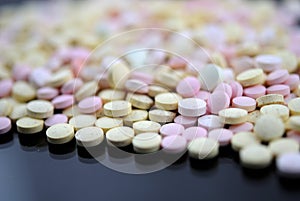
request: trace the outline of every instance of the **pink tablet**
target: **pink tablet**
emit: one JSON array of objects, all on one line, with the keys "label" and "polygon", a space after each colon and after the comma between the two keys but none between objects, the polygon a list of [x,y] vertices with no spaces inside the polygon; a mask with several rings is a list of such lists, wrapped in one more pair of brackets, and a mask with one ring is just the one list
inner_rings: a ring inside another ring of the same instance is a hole
[{"label": "pink tablet", "polygon": [[183,137],[189,142],[193,140],[194,139],[201,137],[207,137],[207,130],[201,127],[191,127],[186,129],[185,129],[182,134]]},{"label": "pink tablet", "polygon": [[186,77],[185,79],[181,80],[178,84],[176,88],[177,93],[184,97],[192,97],[196,95],[200,89],[200,83],[198,79],[194,77]]},{"label": "pink tablet", "polygon": [[220,145],[221,146],[225,146],[229,144],[233,135],[232,131],[231,131],[227,129],[221,128],[222,129],[217,129],[211,130],[208,134],[208,138],[212,138],[218,141]]},{"label": "pink tablet", "polygon": [[52,116],[45,120],[45,126],[48,127],[52,126],[59,123],[67,123],[68,121],[68,117],[66,115],[62,114],[56,114]]},{"label": "pink tablet", "polygon": [[73,105],[75,101],[74,96],[72,95],[61,95],[59,96],[58,96],[52,100],[52,104],[54,105],[55,109],[64,109]]},{"label": "pink tablet", "polygon": [[167,136],[176,135],[181,135],[183,133],[184,129],[184,128],[181,124],[173,123],[169,123],[164,125],[160,128],[160,133],[163,137]]},{"label": "pink tablet", "polygon": [[3,79],[5,80],[1,80],[0,83],[0,98],[2,98],[10,95],[13,85],[13,81],[10,79]]},{"label": "pink tablet", "polygon": [[278,84],[277,85],[273,85],[267,88],[267,94],[280,94],[284,96],[286,96],[290,94],[290,89],[288,85]]},{"label": "pink tablet", "polygon": [[56,88],[48,87],[43,87],[37,90],[37,98],[43,100],[51,100],[56,97],[59,93],[59,92]]},{"label": "pink tablet", "polygon": [[235,125],[231,125],[229,128],[229,130],[233,132],[234,134],[240,132],[249,132],[253,130],[253,124],[249,122],[244,122],[246,123]]},{"label": "pink tablet", "polygon": [[10,131],[12,126],[11,124],[11,120],[9,118],[5,117],[0,117],[0,134],[4,134]]},{"label": "pink tablet", "polygon": [[254,99],[258,98],[266,94],[266,87],[262,85],[254,85],[256,86],[249,87],[244,89],[244,95]]},{"label": "pink tablet", "polygon": [[187,117],[180,115],[178,116],[174,119],[174,121],[175,123],[180,124],[184,126],[184,128],[188,128],[196,125],[197,121],[197,118],[195,117]]},{"label": "pink tablet", "polygon": [[85,98],[78,103],[78,107],[80,112],[86,114],[93,113],[101,109],[102,105],[102,101],[100,97],[96,96],[91,96],[93,97],[89,97]]}]

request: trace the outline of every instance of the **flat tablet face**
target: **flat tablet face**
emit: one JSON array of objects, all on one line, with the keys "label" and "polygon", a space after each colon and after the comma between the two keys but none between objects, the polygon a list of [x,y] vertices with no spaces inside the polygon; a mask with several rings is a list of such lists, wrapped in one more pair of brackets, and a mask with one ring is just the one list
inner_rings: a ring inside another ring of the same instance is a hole
[{"label": "flat tablet face", "polygon": [[62,144],[66,143],[70,141],[74,138],[74,128],[72,125],[64,123],[60,123],[52,126],[47,129],[46,132],[48,142],[52,143],[53,144]]},{"label": "flat tablet face", "polygon": [[98,127],[88,127],[80,129],[76,132],[75,136],[77,143],[79,146],[88,147],[93,147],[99,145],[104,139],[104,133],[102,129]]}]

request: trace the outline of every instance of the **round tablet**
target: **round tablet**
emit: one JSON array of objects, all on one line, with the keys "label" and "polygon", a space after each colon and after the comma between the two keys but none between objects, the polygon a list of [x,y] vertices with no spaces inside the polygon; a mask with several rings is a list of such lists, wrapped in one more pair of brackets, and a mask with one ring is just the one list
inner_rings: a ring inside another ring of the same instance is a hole
[{"label": "round tablet", "polygon": [[132,110],[132,112],[128,115],[123,118],[123,121],[125,126],[130,126],[131,128],[134,122],[146,120],[148,117],[148,112],[144,110]]},{"label": "round tablet", "polygon": [[119,89],[123,89],[125,85],[125,83],[129,77],[130,75],[130,70],[128,66],[123,62],[117,61],[110,66],[108,72],[108,81],[111,88]]},{"label": "round tablet", "polygon": [[233,133],[244,132],[248,132],[252,131],[254,126],[253,125],[253,124],[249,122],[247,122],[240,124],[236,125],[232,125],[229,127],[229,131],[230,129]]},{"label": "round tablet", "polygon": [[131,72],[130,77],[130,78],[142,81],[146,83],[147,84],[152,84],[153,82],[153,75],[142,72],[134,71],[135,72]]},{"label": "round tablet", "polygon": [[1,80],[0,83],[0,98],[6,97],[6,96],[10,95],[13,85],[13,81],[10,79],[3,79],[5,80]]},{"label": "round tablet", "polygon": [[109,130],[116,127],[123,126],[123,121],[122,119],[106,117],[102,117],[98,119],[95,123],[96,126],[102,129],[105,133]]},{"label": "round tablet", "polygon": [[47,141],[50,143],[55,144],[62,144],[66,143],[70,141],[74,138],[74,129],[72,125],[64,123],[60,123],[62,124],[57,124],[50,127],[46,130]]},{"label": "round tablet", "polygon": [[116,100],[118,101],[113,101],[109,102],[104,105],[104,113],[106,116],[113,117],[120,117],[125,116],[131,113],[132,109],[132,106],[130,102],[121,100]]},{"label": "round tablet", "polygon": [[285,176],[293,178],[299,178],[300,176],[300,153],[286,153],[279,156],[276,161],[276,166],[280,173],[284,175],[282,176]]},{"label": "round tablet", "polygon": [[237,132],[231,139],[231,145],[234,151],[239,151],[245,147],[254,144],[260,144],[260,140],[257,137],[253,132]]},{"label": "round tablet", "polygon": [[164,138],[163,139],[161,143],[162,149],[168,153],[180,153],[186,150],[187,146],[187,141],[184,137],[177,135],[173,136],[168,136]]},{"label": "round tablet", "polygon": [[288,107],[290,110],[292,115],[300,115],[300,98],[296,98],[292,99],[290,102],[289,100]]},{"label": "round tablet", "polygon": [[252,86],[256,85],[263,84],[264,80],[264,74],[262,69],[249,69],[237,75],[236,80],[244,87]]},{"label": "round tablet", "polygon": [[0,134],[4,134],[10,131],[12,126],[11,125],[11,120],[9,118],[5,117],[0,117]]},{"label": "round tablet", "polygon": [[80,114],[81,114],[77,105],[72,105],[72,106],[67,108],[63,110],[63,114],[64,114],[69,118],[71,118]]},{"label": "round tablet", "polygon": [[178,94],[174,93],[162,93],[155,96],[155,106],[160,109],[167,110],[176,110],[178,107],[178,102],[182,99]]},{"label": "round tablet", "polygon": [[30,117],[38,119],[44,119],[49,117],[53,115],[54,111],[54,107],[51,103],[51,102],[44,100],[32,100],[34,101],[30,101],[27,105],[27,115]]},{"label": "round tablet", "polygon": [[239,82],[233,81],[228,84],[231,86],[232,90],[232,98],[242,96],[243,94],[243,88],[242,86]]},{"label": "round tablet", "polygon": [[12,94],[13,98],[21,102],[27,102],[34,99],[36,95],[36,93],[35,89],[31,85],[26,82],[22,81],[16,81],[12,89]]},{"label": "round tablet", "polygon": [[96,96],[91,96],[93,97],[88,97],[81,100],[78,104],[79,110],[81,113],[88,114],[93,113],[99,110],[102,106],[102,102],[101,98],[100,98]]},{"label": "round tablet", "polygon": [[154,101],[153,103],[152,97],[151,99],[150,97],[146,95],[134,94],[128,94],[126,98],[126,100],[127,100],[131,103],[133,107],[140,109],[144,109],[145,110],[150,109],[153,105]]},{"label": "round tablet", "polygon": [[218,91],[225,92],[231,100],[232,96],[232,94],[233,94],[231,86],[228,84],[223,82],[219,84],[214,90],[214,92]]},{"label": "round tablet", "polygon": [[241,163],[244,167],[252,169],[262,169],[267,167],[271,164],[272,160],[272,154],[270,150],[265,146],[257,144],[253,144],[248,146],[247,146],[241,150],[239,154]]},{"label": "round tablet", "polygon": [[200,89],[200,83],[198,79],[194,77],[187,77],[185,78],[179,82],[176,88],[177,93],[183,97],[185,97],[185,98],[194,96]]},{"label": "round tablet", "polygon": [[263,141],[269,141],[274,140],[283,136],[285,130],[284,125],[282,121],[279,117],[277,117],[270,115],[261,115],[257,120],[254,127],[254,131],[259,138]]},{"label": "round tablet", "polygon": [[37,91],[37,98],[43,100],[51,100],[56,97],[59,93],[59,92],[56,88],[48,87],[41,87],[43,88],[39,88]]},{"label": "round tablet", "polygon": [[300,83],[300,78],[298,74],[290,74],[288,78],[283,84],[288,85],[290,87],[291,91],[296,90],[294,89],[298,89],[297,88]]},{"label": "round tablet", "polygon": [[76,101],[80,101],[85,98],[87,97],[94,96],[97,92],[99,88],[98,83],[97,81],[89,81],[91,82],[87,82],[82,85],[75,94],[75,97]]},{"label": "round tablet", "polygon": [[201,127],[190,127],[186,129],[185,129],[182,134],[182,135],[187,141],[188,142],[189,142],[197,138],[202,137],[207,137],[207,130]]},{"label": "round tablet", "polygon": [[284,104],[284,99],[283,95],[279,94],[267,94],[269,95],[265,95],[260,97],[256,99],[257,105],[259,107],[261,107],[265,105],[276,104]]},{"label": "round tablet", "polygon": [[181,135],[183,133],[184,129],[184,127],[182,125],[174,123],[170,123],[163,125],[160,129],[160,133],[163,137],[173,135]]},{"label": "round tablet", "polygon": [[176,117],[175,116],[174,123],[176,123],[180,124],[184,126],[184,128],[188,128],[196,125],[197,121],[197,118],[195,117],[187,117],[180,115]]},{"label": "round tablet", "polygon": [[276,70],[270,73],[267,77],[266,82],[268,85],[272,85],[279,84],[283,83],[289,79],[289,74],[287,70],[285,69],[279,69],[277,70]]},{"label": "round tablet", "polygon": [[173,121],[176,116],[176,113],[169,111],[157,109],[155,109],[150,111],[149,112],[149,119],[152,121],[160,123],[168,123]]},{"label": "round tablet", "polygon": [[116,127],[111,129],[106,132],[106,137],[107,141],[118,147],[123,147],[131,144],[132,140],[134,136],[134,131],[132,128],[123,126],[121,127]]},{"label": "round tablet", "polygon": [[230,103],[230,99],[228,95],[223,91],[215,91],[217,92],[213,92],[209,97],[207,101],[207,108],[210,113],[214,114],[218,114],[219,111],[229,107]]},{"label": "round tablet", "polygon": [[148,93],[149,89],[147,84],[145,82],[138,80],[134,79],[130,79],[125,82],[125,89],[130,92],[137,93],[145,94]]},{"label": "round tablet", "polygon": [[73,79],[72,79],[68,81],[63,84],[60,90],[62,94],[73,94],[77,92],[80,87],[82,87],[83,83],[83,81],[79,78],[75,78]]},{"label": "round tablet", "polygon": [[101,128],[97,127],[87,127],[81,129],[76,132],[75,136],[77,144],[77,145],[85,147],[93,147],[98,145],[103,142],[104,136],[103,131]]},{"label": "round tablet", "polygon": [[187,98],[179,101],[178,106],[178,112],[182,115],[188,117],[197,117],[205,114],[206,112],[206,102],[200,99],[196,98]]},{"label": "round tablet", "polygon": [[238,108],[244,109],[248,111],[249,112],[254,111],[256,108],[256,100],[252,98],[244,96],[240,96],[240,97],[233,98],[232,101],[232,106]]},{"label": "round tablet", "polygon": [[271,151],[272,152],[274,156],[278,156],[285,153],[294,152],[296,153],[299,152],[299,143],[296,141],[292,139],[286,138],[282,138],[270,142],[268,146]]},{"label": "round tablet", "polygon": [[52,100],[52,104],[54,105],[55,109],[64,109],[69,107],[73,105],[75,101],[73,95],[69,95],[65,94],[66,95],[62,95],[58,96]]},{"label": "round tablet", "polygon": [[198,119],[198,126],[200,126],[208,130],[214,129],[217,128],[223,128],[224,126],[224,124],[222,118],[218,116],[214,115],[205,115],[199,118]]},{"label": "round tablet", "polygon": [[149,121],[145,120],[146,121],[141,121],[133,123],[133,128],[135,132],[135,134],[145,133],[147,132],[154,133],[152,132],[158,133],[161,127],[162,126],[158,123],[153,121]]},{"label": "round tablet", "polygon": [[202,91],[202,90],[198,92],[194,97],[194,98],[198,98],[203,100],[206,101],[207,101],[209,97],[211,94],[210,92],[204,91]]},{"label": "round tablet", "polygon": [[43,120],[40,120],[28,117],[24,117],[16,121],[17,130],[18,132],[24,134],[32,134],[40,132],[43,130],[44,122]]},{"label": "round tablet", "polygon": [[281,68],[282,63],[282,59],[278,56],[272,55],[260,55],[256,57],[255,60],[257,67],[262,69],[266,72],[270,72],[275,70]]},{"label": "round tablet", "polygon": [[291,129],[293,130],[300,131],[300,116],[292,116],[286,121],[286,125],[287,129]]},{"label": "round tablet", "polygon": [[66,82],[72,79],[73,78],[73,74],[71,70],[69,69],[60,69],[51,75],[49,79],[48,79],[46,84],[47,86],[56,87],[60,87]]},{"label": "round tablet", "polygon": [[266,87],[262,85],[256,85],[254,86],[245,88],[244,91],[244,95],[255,99],[260,97],[266,94]]},{"label": "round tablet", "polygon": [[4,99],[0,99],[0,116],[9,116],[11,113],[13,109],[13,105],[11,101],[9,100]]},{"label": "round tablet", "polygon": [[224,109],[219,112],[219,116],[221,117],[221,121],[226,124],[234,124],[232,125],[244,123],[247,121],[248,117],[248,112],[246,110],[238,108],[226,108],[228,109]]},{"label": "round tablet", "polygon": [[150,85],[149,88],[148,94],[150,97],[154,97],[159,94],[168,92],[168,90],[161,86],[154,85]]},{"label": "round tablet", "polygon": [[9,116],[9,118],[13,121],[15,121],[21,118],[26,116],[27,114],[27,104],[19,104],[21,105],[16,105],[14,106],[12,111]]},{"label": "round tablet", "polygon": [[221,78],[220,67],[214,64],[208,64],[206,65],[200,69],[198,78],[200,82],[201,88],[202,89],[207,91],[211,91],[214,90],[217,85],[221,82]]},{"label": "round tablet", "polygon": [[219,143],[215,139],[209,138],[199,138],[192,140],[188,145],[188,152],[190,157],[193,158],[202,160],[205,159],[210,159],[214,158],[218,155],[219,151]]},{"label": "round tablet", "polygon": [[289,108],[283,105],[279,104],[273,104],[271,105],[267,105],[262,107],[261,106],[260,113],[264,115],[264,114],[268,114],[274,116],[279,117],[284,121],[286,121],[289,117]]},{"label": "round tablet", "polygon": [[94,125],[96,121],[96,117],[92,115],[78,115],[73,117],[69,120],[69,124],[73,126],[76,129],[74,130],[78,130],[82,128],[89,127],[93,126]]},{"label": "round tablet", "polygon": [[48,127],[52,126],[59,123],[67,123],[68,121],[68,117],[66,115],[62,114],[56,114],[52,116],[45,120],[45,126]]},{"label": "round tablet", "polygon": [[208,138],[212,138],[218,141],[220,146],[225,146],[229,144],[230,144],[231,139],[233,136],[233,135],[232,131],[231,131],[227,129],[222,128],[218,129],[214,129],[210,131],[209,130],[208,137]]},{"label": "round tablet", "polygon": [[138,135],[133,138],[132,142],[134,149],[137,153],[151,153],[159,150],[162,138],[161,137],[159,134],[155,133],[147,132],[149,133],[142,133]]},{"label": "round tablet", "polygon": [[273,85],[267,88],[267,94],[280,94],[284,96],[286,96],[290,94],[290,89],[288,85],[280,84],[276,84],[278,85]]},{"label": "round tablet", "polygon": [[105,103],[116,100],[124,100],[126,96],[126,92],[124,91],[109,89],[104,89],[106,90],[101,90],[98,95],[102,100],[104,104]]}]

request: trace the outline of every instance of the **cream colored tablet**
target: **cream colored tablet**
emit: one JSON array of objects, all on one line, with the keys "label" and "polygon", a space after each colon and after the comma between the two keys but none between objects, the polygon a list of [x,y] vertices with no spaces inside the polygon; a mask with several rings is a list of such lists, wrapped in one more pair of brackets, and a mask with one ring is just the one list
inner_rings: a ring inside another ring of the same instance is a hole
[{"label": "cream colored tablet", "polygon": [[247,121],[248,117],[248,112],[246,110],[238,108],[227,108],[220,111],[219,110],[219,115],[221,118],[223,123],[228,124],[233,124],[231,125],[245,123]]},{"label": "cream colored tablet", "polygon": [[71,70],[69,69],[63,69],[58,71],[53,74],[52,75],[47,82],[47,84],[45,85],[52,87],[60,87],[65,83],[73,78],[73,74]]},{"label": "cream colored tablet", "polygon": [[182,98],[181,96],[175,93],[162,93],[155,96],[155,106],[160,109],[167,110],[176,110],[178,107],[178,103]]},{"label": "cream colored tablet", "polygon": [[21,118],[26,116],[27,114],[27,105],[25,104],[22,104],[14,106],[12,111],[10,115],[9,114],[9,118],[13,121],[15,121]]},{"label": "cream colored tablet", "polygon": [[255,123],[258,118],[259,118],[261,114],[259,110],[255,110],[255,111],[248,113],[248,120],[246,121],[253,123]]},{"label": "cream colored tablet", "polygon": [[154,97],[159,94],[168,92],[169,91],[165,88],[157,85],[150,85],[149,88],[148,94],[150,97]]},{"label": "cream colored tablet", "polygon": [[278,117],[270,115],[261,115],[257,120],[254,127],[254,133],[263,141],[269,141],[274,140],[283,136],[285,130],[284,125],[281,119]]},{"label": "cream colored tablet", "polygon": [[12,104],[9,100],[3,99],[1,99],[0,102],[0,116],[9,116],[11,113],[13,109],[13,105]]},{"label": "cream colored tablet", "polygon": [[80,101],[85,98],[92,96],[94,96],[97,92],[99,88],[98,83],[95,81],[91,81],[84,84],[84,85],[80,87],[78,91],[75,93],[75,97],[76,101]]},{"label": "cream colored tablet", "polygon": [[158,133],[161,127],[162,126],[158,123],[153,121],[149,121],[145,120],[146,121],[141,121],[133,123],[133,128],[135,132],[135,134],[145,133],[147,132],[151,132]]},{"label": "cream colored tablet", "polygon": [[35,89],[31,85],[26,82],[22,81],[16,81],[12,89],[12,94],[13,98],[21,102],[26,102],[34,99],[36,95],[36,93]]},{"label": "cream colored tablet", "polygon": [[182,79],[182,75],[178,72],[174,70],[167,66],[162,66],[161,65],[162,69],[158,70],[155,74],[154,78],[156,83],[160,84],[168,88],[175,89],[177,85],[180,81]]},{"label": "cream colored tablet", "polygon": [[134,137],[132,141],[133,146],[134,150],[138,153],[151,153],[159,150],[162,138],[159,134],[150,132],[146,133],[142,133]]},{"label": "cream colored tablet", "polygon": [[125,85],[125,83],[129,77],[130,73],[130,70],[128,66],[123,62],[119,61],[117,61],[109,67],[108,74],[108,81],[111,88],[119,89],[123,89]]},{"label": "cream colored tablet", "polygon": [[233,149],[233,150],[238,151],[249,145],[255,144],[259,144],[260,142],[259,138],[252,132],[239,132],[234,135],[233,136],[231,140],[231,145]]},{"label": "cream colored tablet", "polygon": [[293,152],[299,152],[299,143],[293,139],[289,138],[282,138],[270,142],[268,146],[274,156],[276,156],[276,157],[282,154]]},{"label": "cream colored tablet", "polygon": [[131,144],[132,140],[134,136],[134,131],[132,128],[123,126],[121,127],[116,127],[111,129],[107,131],[106,136],[107,141],[118,147],[123,147],[128,145]]},{"label": "cream colored tablet", "polygon": [[102,100],[103,103],[105,103],[116,100],[124,100],[126,96],[126,92],[124,91],[110,89],[107,89],[100,91],[98,95]]},{"label": "cream colored tablet", "polygon": [[145,110],[132,110],[132,112],[128,115],[123,118],[123,121],[125,126],[130,126],[131,128],[134,122],[146,120],[148,117],[148,112]]},{"label": "cream colored tablet", "polygon": [[288,104],[288,108],[290,109],[292,115],[300,115],[300,98],[295,98],[291,100],[290,100]]},{"label": "cream colored tablet", "polygon": [[260,111],[262,115],[267,114],[279,117],[284,121],[286,121],[289,117],[289,108],[283,105],[279,104],[271,104],[273,105],[269,105],[263,106],[260,110]]},{"label": "cream colored tablet", "polygon": [[287,50],[277,51],[276,54],[276,55],[280,57],[282,61],[282,68],[286,69],[291,73],[296,71],[298,66],[297,65],[297,58],[295,54]]},{"label": "cream colored tablet", "polygon": [[197,138],[193,140],[188,144],[188,152],[190,157],[193,158],[202,160],[206,159],[210,159],[214,158],[218,155],[219,151],[219,144],[217,140],[210,138]]},{"label": "cream colored tablet", "polygon": [[151,97],[150,99],[150,97],[146,95],[134,94],[128,94],[126,98],[126,100],[127,100],[131,103],[133,107],[140,109],[148,110],[149,109],[152,107],[154,102],[153,101]]},{"label": "cream colored tablet", "polygon": [[173,122],[174,118],[176,117],[176,113],[174,112],[173,112],[159,109],[156,109],[149,111],[149,119],[152,121],[160,123],[166,123]]},{"label": "cream colored tablet", "polygon": [[284,99],[283,95],[277,94],[267,94],[269,95],[265,95],[260,97],[256,99],[257,105],[259,107],[266,106],[264,105],[277,104],[284,104]]},{"label": "cream colored tablet", "polygon": [[77,145],[85,147],[93,147],[99,145],[104,139],[104,133],[102,129],[98,127],[88,127],[80,129],[76,132],[75,136],[77,144]]},{"label": "cream colored tablet", "polygon": [[251,145],[247,146],[240,151],[240,160],[242,165],[247,168],[254,169],[260,169],[268,167],[271,164],[272,160],[272,153],[266,146],[260,145],[253,144],[255,145]]},{"label": "cream colored tablet", "polygon": [[121,100],[115,100],[117,101],[112,101],[105,104],[103,108],[104,108],[104,113],[106,116],[113,117],[122,117],[130,114],[132,110],[132,106],[130,102]]},{"label": "cream colored tablet", "polygon": [[30,117],[38,119],[43,119],[48,118],[53,115],[54,111],[54,107],[51,102],[44,100],[32,100],[34,101],[30,101],[27,105],[27,115]]},{"label": "cream colored tablet", "polygon": [[76,105],[72,105],[72,106],[68,108],[63,110],[63,114],[64,114],[69,118],[71,118],[80,114],[81,114],[79,110],[79,107]]},{"label": "cream colored tablet", "polygon": [[243,72],[239,74],[238,74],[236,78],[239,83],[244,87],[252,86],[265,83],[264,82],[264,74],[262,69],[256,68],[258,69],[250,69]]},{"label": "cream colored tablet", "polygon": [[76,131],[83,128],[88,127],[90,127],[94,125],[96,120],[96,117],[93,115],[78,115],[73,117],[69,120],[69,124],[73,126],[74,127]]},{"label": "cream colored tablet", "polygon": [[105,133],[110,129],[121,126],[123,126],[123,120],[118,118],[102,117],[98,119],[95,123],[96,126],[102,129],[103,129],[104,133]]},{"label": "cream colored tablet", "polygon": [[50,143],[55,144],[62,144],[66,143],[70,141],[74,138],[74,128],[72,125],[64,123],[59,123],[61,124],[56,124],[50,127],[46,130],[47,141]]},{"label": "cream colored tablet", "polygon": [[28,117],[24,117],[16,121],[17,130],[18,132],[24,134],[32,134],[37,133],[42,131],[44,126],[44,121]]},{"label": "cream colored tablet", "polygon": [[291,116],[287,121],[285,127],[286,125],[286,129],[290,129],[295,130],[300,132],[300,116]]}]

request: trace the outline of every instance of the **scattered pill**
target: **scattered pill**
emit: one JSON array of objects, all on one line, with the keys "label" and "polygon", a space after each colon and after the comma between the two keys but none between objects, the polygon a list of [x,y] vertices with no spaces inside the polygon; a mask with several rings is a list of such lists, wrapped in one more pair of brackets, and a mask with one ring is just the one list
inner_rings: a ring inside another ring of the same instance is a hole
[{"label": "scattered pill", "polygon": [[124,125],[127,126],[132,127],[133,123],[136,122],[146,120],[148,119],[148,112],[144,110],[132,110],[132,112],[128,115],[123,118]]},{"label": "scattered pill", "polygon": [[54,104],[55,109],[65,109],[73,105],[75,101],[73,95],[69,95],[65,94],[66,95],[62,95],[55,97],[52,101],[53,106]]},{"label": "scattered pill", "polygon": [[130,79],[125,82],[125,89],[130,92],[136,93],[147,94],[149,90],[148,86],[145,82],[138,80],[132,79]]},{"label": "scattered pill", "polygon": [[11,120],[9,118],[5,117],[0,117],[0,134],[4,134],[10,131],[12,127],[11,122]]},{"label": "scattered pill", "polygon": [[21,102],[27,102],[34,99],[36,95],[36,93],[35,89],[31,85],[26,82],[22,81],[16,81],[12,89],[12,94],[13,98]]},{"label": "scattered pill", "polygon": [[118,147],[124,147],[131,144],[132,140],[133,139],[135,135],[134,136],[134,131],[132,128],[124,126],[120,127],[116,127],[111,129],[106,132],[106,137],[107,141]]},{"label": "scattered pill", "polygon": [[37,98],[43,100],[51,100],[56,97],[59,93],[59,92],[56,88],[48,87],[41,87],[43,88],[39,88],[37,91]]},{"label": "scattered pill", "polygon": [[158,123],[153,121],[144,120],[146,121],[141,121],[133,123],[133,128],[135,132],[135,134],[146,133],[153,132],[151,133],[155,132],[158,133],[161,127],[162,126]]},{"label": "scattered pill", "polygon": [[118,100],[124,100],[126,96],[126,92],[118,90],[106,89],[105,90],[101,90],[98,95],[100,97],[104,104],[111,101]]},{"label": "scattered pill", "polygon": [[252,98],[244,96],[239,96],[241,97],[236,97],[232,99],[232,106],[238,108],[244,109],[248,111],[249,112],[254,111],[256,108],[256,100]]},{"label": "scattered pill", "polygon": [[235,125],[233,125],[229,126],[229,130],[231,130],[234,134],[240,132],[248,132],[252,131],[254,126],[253,125],[253,124],[249,122],[246,122],[241,124]]},{"label": "scattered pill", "polygon": [[260,144],[260,141],[256,135],[252,132],[248,132],[242,131],[244,132],[239,132],[232,136],[231,141],[231,145],[234,151],[239,151],[245,147],[249,145],[256,144]]},{"label": "scattered pill", "polygon": [[132,105],[134,107],[140,109],[148,110],[149,109],[153,106],[154,102],[150,97],[146,95],[134,94],[128,94],[126,98]]},{"label": "scattered pill", "polygon": [[223,91],[215,91],[217,92],[213,92],[209,97],[207,101],[208,111],[213,114],[217,114],[222,110],[229,107],[230,103],[230,99],[228,95]]},{"label": "scattered pill", "polygon": [[262,169],[267,167],[271,164],[272,160],[272,154],[270,150],[265,146],[257,144],[252,144],[248,146],[247,146],[240,151],[240,160],[242,165],[247,168],[254,169]]},{"label": "scattered pill", "polygon": [[256,99],[260,97],[265,95],[266,93],[266,87],[262,85],[256,85],[254,86],[245,88],[244,91],[244,95],[249,97],[252,98]]},{"label": "scattered pill", "polygon": [[112,101],[105,104],[104,107],[104,113],[106,116],[113,117],[121,117],[126,116],[131,113],[132,109],[132,107],[131,103],[127,101],[117,100],[116,101]]},{"label": "scattered pill", "polygon": [[23,117],[27,116],[27,105],[25,104],[22,104],[14,106],[12,111],[9,116],[10,119],[15,122],[17,120]]},{"label": "scattered pill", "polygon": [[256,57],[255,60],[257,67],[262,69],[266,72],[270,72],[275,70],[281,68],[282,62],[281,58],[277,56],[273,55],[260,55]]},{"label": "scattered pill", "polygon": [[176,88],[177,93],[181,95],[182,97],[186,97],[185,98],[194,96],[200,89],[200,84],[197,78],[193,77],[186,77],[186,78],[179,82],[179,83]]},{"label": "scattered pill", "polygon": [[66,115],[62,114],[54,114],[54,115],[46,119],[45,122],[44,121],[46,127],[49,127],[59,123],[67,123],[68,121],[68,117]]},{"label": "scattered pill", "polygon": [[38,133],[42,131],[44,127],[44,121],[42,120],[32,118],[28,117],[24,117],[16,121],[17,130],[18,132],[24,134],[33,134]]},{"label": "scattered pill", "polygon": [[222,128],[218,129],[214,129],[210,131],[209,130],[208,137],[208,138],[212,138],[218,141],[220,146],[225,146],[229,144],[230,144],[231,139],[233,136],[233,135],[232,131],[231,131],[227,129]]},{"label": "scattered pill", "polygon": [[288,85],[279,84],[277,85],[273,85],[267,88],[267,94],[280,94],[284,96],[286,96],[290,94],[290,89]]},{"label": "scattered pill", "polygon": [[78,115],[73,117],[69,120],[69,124],[73,126],[76,131],[82,128],[94,126],[94,125],[96,121],[96,117],[93,115],[85,115],[81,114],[83,115]]},{"label": "scattered pill", "polygon": [[256,123],[255,121],[254,131],[259,138],[263,141],[269,141],[277,139],[283,136],[285,129],[284,130],[284,125],[281,119],[278,117],[270,115],[262,115],[257,119]]},{"label": "scattered pill", "polygon": [[265,105],[276,104],[284,104],[284,99],[283,95],[279,94],[267,94],[269,95],[265,95],[260,97],[256,99],[257,105],[259,107],[261,107]]},{"label": "scattered pill", "polygon": [[182,98],[178,94],[174,93],[162,93],[155,96],[155,106],[160,109],[167,110],[176,110],[178,107],[178,103]]},{"label": "scattered pill", "polygon": [[206,102],[200,99],[196,98],[187,98],[179,101],[178,106],[178,111],[181,115],[189,117],[196,117],[204,115],[206,112]]},{"label": "scattered pill", "polygon": [[96,96],[91,96],[93,97],[89,97],[85,98],[78,103],[78,107],[80,112],[86,114],[94,113],[95,112],[102,108],[102,102],[101,98],[100,98]]},{"label": "scattered pill", "polygon": [[168,136],[162,139],[161,145],[163,150],[168,153],[180,153],[186,150],[187,146],[187,142],[185,138],[179,135],[176,135],[172,136]]},{"label": "scattered pill", "polygon": [[46,130],[47,141],[50,143],[55,144],[64,144],[70,141],[74,138],[74,129],[72,125],[64,123],[59,123],[61,124],[56,124],[50,127]]},{"label": "scattered pill", "polygon": [[268,105],[261,107],[260,112],[262,115],[267,114],[274,116],[280,117],[283,121],[286,121],[289,117],[289,108],[283,105],[279,104],[271,104],[273,105]]},{"label": "scattered pill", "polygon": [[184,126],[184,128],[187,128],[195,126],[197,123],[197,118],[193,117],[187,117],[180,115],[176,117],[175,116],[174,122],[180,124]]},{"label": "scattered pill", "polygon": [[246,110],[238,108],[226,108],[228,109],[224,109],[220,111],[219,112],[219,116],[221,117],[221,121],[226,124],[232,124],[232,125],[244,123],[247,121],[248,117],[248,112]]},{"label": "scattered pill", "polygon": [[214,129],[217,128],[222,128],[224,127],[224,123],[221,117],[220,117],[216,115],[205,115],[199,118],[198,119],[198,126],[202,127],[208,130]]},{"label": "scattered pill", "polygon": [[3,79],[5,80],[1,80],[0,83],[0,98],[2,98],[10,95],[11,91],[13,87],[13,81],[10,79]]},{"label": "scattered pill", "polygon": [[101,128],[97,127],[87,127],[81,129],[76,132],[75,136],[77,144],[77,145],[85,147],[93,147],[99,145],[104,140],[104,136],[103,131]]},{"label": "scattered pill", "polygon": [[280,156],[282,154],[293,152],[297,153],[298,151],[299,153],[299,143],[296,141],[292,139],[285,138],[281,138],[270,142],[268,146],[274,156]]},{"label": "scattered pill", "polygon": [[162,139],[160,135],[156,133],[146,132],[148,133],[142,133],[138,135],[133,138],[132,142],[134,149],[137,153],[150,153],[159,150],[161,142]]},{"label": "scattered pill", "polygon": [[287,70],[285,69],[278,69],[280,70],[276,70],[270,73],[267,77],[266,81],[268,85],[282,84],[282,83],[286,82],[289,78],[289,74]]},{"label": "scattered pill", "polygon": [[290,110],[292,115],[300,115],[300,98],[296,98],[292,99],[290,102],[289,100],[288,107]]},{"label": "scattered pill", "polygon": [[53,115],[54,111],[54,107],[51,103],[51,102],[44,100],[32,100],[34,101],[30,101],[27,105],[27,115],[30,117],[38,119],[44,119],[49,117]]},{"label": "scattered pill", "polygon": [[193,140],[188,144],[188,150],[189,156],[196,159],[205,160],[215,158],[219,153],[219,145],[217,140],[210,138],[198,138]]},{"label": "scattered pill", "polygon": [[256,85],[263,84],[264,80],[264,74],[262,70],[260,69],[249,69],[237,75],[236,79],[243,87],[247,87]]},{"label": "scattered pill", "polygon": [[291,178],[299,178],[300,176],[300,156],[299,152],[297,153],[286,153],[279,156],[276,161],[276,166],[279,172],[284,176]]},{"label": "scattered pill", "polygon": [[169,111],[157,109],[154,109],[149,111],[149,120],[160,123],[168,123],[173,121],[176,116],[176,113]]},{"label": "scattered pill", "polygon": [[122,119],[106,117],[102,117],[98,119],[97,119],[95,123],[95,127],[96,126],[102,129],[104,132],[105,133],[109,130],[116,127],[123,126],[123,121]]},{"label": "scattered pill", "polygon": [[162,136],[163,137],[173,135],[181,135],[183,133],[184,129],[184,127],[180,124],[173,123],[169,123],[164,125],[160,128],[160,131],[159,131]]},{"label": "scattered pill", "polygon": [[195,127],[190,127],[184,130],[182,134],[182,135],[187,141],[188,142],[192,141],[194,139],[201,137],[207,137],[207,133],[206,129],[205,129],[201,127],[197,127],[193,126]]}]

